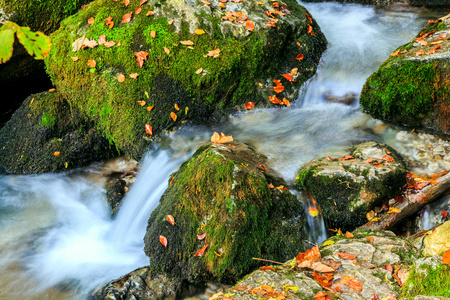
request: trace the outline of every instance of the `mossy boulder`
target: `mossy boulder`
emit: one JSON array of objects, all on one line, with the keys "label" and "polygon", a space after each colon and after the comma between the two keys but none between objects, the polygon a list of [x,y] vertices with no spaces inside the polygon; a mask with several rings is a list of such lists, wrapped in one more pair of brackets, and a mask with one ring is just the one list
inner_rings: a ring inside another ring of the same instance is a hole
[{"label": "mossy boulder", "polygon": [[376,118],[393,122],[399,125],[405,125],[417,128],[429,128],[440,133],[449,134],[450,106],[450,41],[446,39],[450,19],[427,25],[417,36],[416,39],[400,47],[380,66],[378,70],[369,77],[364,85],[360,97],[360,103],[363,111]]},{"label": "mossy boulder", "polygon": [[[337,0],[337,2],[344,3],[355,3],[365,5],[370,5],[374,6],[378,8],[383,8],[388,6],[397,1],[398,0]],[[327,0],[307,0],[303,2],[330,2]]]},{"label": "mossy boulder", "polygon": [[450,6],[450,1],[448,0],[409,0],[407,1],[409,5],[418,7],[437,8],[449,8]]},{"label": "mossy boulder", "polygon": [[425,256],[443,255],[447,250],[450,250],[450,221],[447,221],[433,230],[433,231],[428,233],[423,240],[423,245],[422,254]]},{"label": "mossy boulder", "polygon": [[370,141],[358,145],[353,148],[350,156],[343,158],[336,158],[330,157],[315,159],[300,168],[296,187],[309,191],[311,196],[315,199],[321,208],[326,222],[329,228],[341,228],[345,230],[351,230],[367,222],[366,213],[378,205],[399,193],[400,189],[406,182],[406,169],[401,157],[392,149],[385,145]]},{"label": "mossy boulder", "polygon": [[[256,153],[251,147],[239,142],[234,142],[229,145],[212,144],[203,146],[170,177],[171,183],[160,199],[160,203],[151,214],[145,237],[145,252],[150,261],[150,269],[156,273],[162,273],[194,283],[213,278],[217,280],[233,281],[241,277],[254,268],[261,265],[254,257],[282,261],[293,257],[304,248],[303,242],[306,238],[308,229],[304,216],[304,205],[282,185],[286,185],[265,162],[266,158]],[[207,246],[204,256],[194,256],[199,249]],[[173,227],[166,219],[166,215],[172,215],[176,223]],[[167,237],[167,248],[160,241],[160,236]],[[206,233],[206,237],[200,241],[196,235]]]},{"label": "mossy boulder", "polygon": [[[273,79],[279,79],[286,89],[276,96],[280,99],[294,100],[299,86],[314,74],[321,54],[326,49],[326,41],[318,25],[296,1],[290,0],[275,5],[271,2],[236,1],[224,4],[214,0],[208,5],[199,1],[151,0],[141,4],[136,0],[125,6],[122,1],[94,0],[88,7],[62,22],[62,28],[51,35],[54,46],[46,62],[47,70],[58,90],[68,99],[69,103],[91,117],[110,141],[127,154],[137,157],[142,153],[150,139],[164,131],[183,124],[187,121],[200,122],[243,108],[245,102],[252,101],[258,106],[273,105],[267,97],[275,95]],[[104,44],[81,50],[74,41],[82,42],[81,38],[98,41],[101,35],[117,44],[108,49]],[[299,68],[294,82],[290,82],[279,74],[290,73],[293,68]],[[135,53],[148,53],[140,69]],[[153,127],[153,137],[145,133],[145,123]],[[247,18],[254,23],[254,31],[246,29]],[[126,14],[131,14],[131,21],[126,23],[121,22]],[[109,16],[114,23],[111,29],[105,22]],[[96,67],[88,67],[88,60],[96,60]],[[118,80],[120,73],[126,77],[124,83]],[[196,29],[204,30],[205,34],[195,34]],[[128,76],[135,73],[139,74],[135,80]],[[218,50],[216,57],[208,51]],[[94,24],[88,24],[89,18],[94,18]],[[171,113],[177,116],[176,122],[171,117]],[[143,107],[137,101],[146,101]]]},{"label": "mossy boulder", "polygon": [[0,131],[0,164],[10,173],[38,173],[59,171],[84,166],[92,162],[110,158],[117,154],[114,148],[111,148],[108,142],[91,123],[85,120],[83,116],[77,108],[71,108],[58,92],[43,92],[28,97]]}]

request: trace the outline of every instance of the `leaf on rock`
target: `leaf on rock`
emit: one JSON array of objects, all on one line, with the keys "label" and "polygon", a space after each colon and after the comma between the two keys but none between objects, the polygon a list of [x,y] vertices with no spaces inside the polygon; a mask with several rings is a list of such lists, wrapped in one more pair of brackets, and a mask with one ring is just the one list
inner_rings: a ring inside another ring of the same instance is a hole
[{"label": "leaf on rock", "polygon": [[347,276],[342,277],[340,281],[341,284],[346,284],[351,288],[357,291],[361,291],[362,289],[362,284],[352,276],[346,275]]},{"label": "leaf on rock", "polygon": [[154,15],[154,12],[152,11],[148,11],[146,14],[146,16]]},{"label": "leaf on rock", "polygon": [[395,160],[393,158],[387,155],[385,155],[381,158],[384,160],[388,162],[392,162]]},{"label": "leaf on rock", "polygon": [[122,19],[122,23],[129,23],[131,21],[132,13],[134,12],[130,12],[130,13],[125,14]]},{"label": "leaf on rock", "polygon": [[204,245],[203,247],[196,252],[194,256],[200,257],[198,256],[203,256],[204,253],[208,246],[209,245]]},{"label": "leaf on rock", "polygon": [[354,236],[351,232],[347,231],[345,235],[346,235],[347,238],[353,238]]},{"label": "leaf on rock", "polygon": [[147,59],[148,52],[142,51],[138,52],[136,52],[134,53],[136,57],[137,62],[140,68],[142,68],[144,61],[145,60]]},{"label": "leaf on rock", "polygon": [[60,154],[60,152],[59,151],[55,151],[53,155],[55,156],[59,156]]},{"label": "leaf on rock", "polygon": [[14,35],[14,31],[11,29],[0,30],[0,64],[5,62],[9,60],[12,56],[13,52]]},{"label": "leaf on rock", "polygon": [[325,288],[330,288],[332,284],[333,276],[333,274],[329,273],[324,274],[326,275],[321,275],[314,271],[313,273],[314,279],[320,285]]},{"label": "leaf on rock", "polygon": [[180,109],[177,103],[176,104],[175,102],[174,107],[178,112]]},{"label": "leaf on rock", "polygon": [[415,53],[415,56],[419,56],[424,54],[424,51],[422,50],[418,51]]},{"label": "leaf on rock", "polygon": [[139,2],[141,3],[139,5],[141,6],[149,0],[143,0]]},{"label": "leaf on rock", "polygon": [[248,110],[250,110],[254,108],[255,104],[256,103],[251,102],[247,102],[244,104],[244,108]]},{"label": "leaf on rock", "polygon": [[215,131],[211,137],[211,142],[214,143],[220,144],[232,142],[233,140],[232,136],[227,136],[223,133],[219,136],[220,135],[216,132]]},{"label": "leaf on rock", "polygon": [[[51,47],[51,43],[50,38],[43,33],[39,31],[35,32],[32,32],[29,27],[19,27],[16,33],[17,37],[19,41],[24,47],[31,56],[35,56],[35,59],[41,60],[48,56]],[[10,42],[6,41],[6,44]],[[98,43],[94,41],[96,45]]]},{"label": "leaf on rock", "polygon": [[172,25],[174,22],[174,20],[169,20],[168,23],[168,25]]},{"label": "leaf on rock", "polygon": [[447,218],[448,214],[448,212],[446,211],[442,211],[441,213],[443,218],[445,218],[443,219]]},{"label": "leaf on rock", "polygon": [[173,112],[170,113],[170,116],[174,122],[175,121],[177,120],[177,115]]},{"label": "leaf on rock", "polygon": [[337,252],[336,255],[337,255],[343,259],[347,260],[351,260],[355,259],[357,255],[352,255],[348,253],[344,252]]},{"label": "leaf on rock", "polygon": [[240,285],[238,286],[237,286],[233,288],[230,289],[232,290],[241,291],[245,291],[247,289],[247,285]]},{"label": "leaf on rock", "polygon": [[283,98],[283,104],[289,107],[291,105],[289,101],[290,100],[288,100],[285,98]]},{"label": "leaf on rock", "polygon": [[307,32],[313,36],[315,36],[315,34],[314,34],[312,26],[308,24],[307,27]]},{"label": "leaf on rock", "polygon": [[321,257],[318,245],[316,244],[315,246],[303,253],[299,252],[296,258],[297,263],[298,262],[309,261],[317,261],[321,259]]},{"label": "leaf on rock", "polygon": [[147,111],[151,111],[154,107],[155,106],[149,106],[145,109],[147,109]]},{"label": "leaf on rock", "polygon": [[284,91],[284,87],[282,86],[276,86],[273,88],[276,93],[280,93]]},{"label": "leaf on rock", "polygon": [[318,272],[324,273],[325,272],[334,272],[335,270],[331,267],[321,262],[317,261],[306,260],[301,262],[296,266],[299,268],[308,268]]},{"label": "leaf on rock", "polygon": [[191,40],[187,40],[185,41],[181,41],[179,42],[183,45],[190,46],[194,45],[194,44]]},{"label": "leaf on rock", "polygon": [[449,264],[450,266],[450,250],[447,250],[443,255],[442,259],[442,263],[445,264]]},{"label": "leaf on rock", "polygon": [[161,243],[164,247],[167,247],[167,238],[164,236],[161,235],[160,234],[159,239]]},{"label": "leaf on rock", "polygon": [[168,215],[167,214],[166,219],[173,227],[175,225],[175,221],[173,216],[172,215]]},{"label": "leaf on rock", "polygon": [[283,102],[275,96],[269,96],[269,101],[270,101],[275,104],[283,104]]},{"label": "leaf on rock", "polygon": [[400,213],[401,211],[400,209],[390,206],[388,212],[386,213],[390,214],[395,213]]},{"label": "leaf on rock", "polygon": [[314,297],[315,297],[315,300],[331,300],[334,298],[331,295],[325,292],[321,291],[322,292],[318,292]]},{"label": "leaf on rock", "polygon": [[[324,264],[325,264],[330,267],[335,271],[340,267],[342,263],[334,260],[332,259],[323,259],[320,261]],[[321,244],[324,245],[325,245],[325,243]]]},{"label": "leaf on rock", "polygon": [[308,13],[305,12],[305,16],[306,15],[308,19],[311,24],[313,23],[311,18]]},{"label": "leaf on rock", "polygon": [[152,126],[148,124],[145,124],[145,129],[146,133],[150,134],[148,135],[153,135]]},{"label": "leaf on rock", "polygon": [[249,31],[253,31],[255,27],[253,22],[251,20],[247,20],[245,24],[246,29]]},{"label": "leaf on rock", "polygon": [[368,243],[372,243],[374,240],[374,238],[369,236],[366,237],[366,239],[370,242]]},{"label": "leaf on rock", "polygon": [[90,68],[95,68],[96,64],[96,61],[94,60],[88,60],[88,62],[87,63]]},{"label": "leaf on rock", "polygon": [[119,82],[122,83],[124,82],[126,78],[125,77],[124,75],[120,73],[119,75],[118,73],[118,77],[117,77]]}]

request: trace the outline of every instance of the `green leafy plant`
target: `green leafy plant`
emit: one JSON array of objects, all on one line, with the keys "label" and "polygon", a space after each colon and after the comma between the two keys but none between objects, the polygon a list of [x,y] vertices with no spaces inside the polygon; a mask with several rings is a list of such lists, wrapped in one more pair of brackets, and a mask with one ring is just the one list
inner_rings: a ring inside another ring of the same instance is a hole
[{"label": "green leafy plant", "polygon": [[6,62],[12,57],[13,51],[14,35],[15,33],[19,41],[24,47],[30,55],[35,57],[35,59],[43,59],[48,56],[51,46],[51,42],[50,38],[43,33],[38,31],[36,32],[31,31],[29,27],[22,27],[15,23],[10,21],[5,21],[0,23],[3,24],[0,28],[0,64]]}]

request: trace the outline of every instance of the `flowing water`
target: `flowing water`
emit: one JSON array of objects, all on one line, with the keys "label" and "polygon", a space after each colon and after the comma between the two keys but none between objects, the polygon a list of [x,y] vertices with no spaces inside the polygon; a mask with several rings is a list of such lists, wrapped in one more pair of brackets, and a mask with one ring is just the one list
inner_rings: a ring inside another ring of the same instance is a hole
[{"label": "flowing water", "polygon": [[[319,3],[305,5],[320,25],[329,42],[328,49],[324,55],[316,76],[303,87],[298,100],[290,107],[254,110],[234,115],[227,124],[218,124],[215,128],[199,127],[188,127],[167,137],[170,145],[169,150],[156,151],[147,155],[137,178],[115,220],[111,218],[103,187],[104,182],[95,168],[61,174],[47,174],[35,176],[0,176],[0,295],[0,299],[83,299],[89,290],[148,263],[143,251],[143,238],[148,218],[167,185],[168,177],[195,149],[199,141],[208,140],[213,131],[220,131],[253,145],[260,152],[267,156],[271,165],[290,183],[294,182],[296,172],[300,166],[314,158],[326,155],[343,156],[355,143],[371,139],[386,142],[395,147],[397,142],[393,137],[399,131],[379,123],[360,112],[357,103],[350,106],[325,102],[326,94],[341,96],[350,93],[358,94],[365,80],[395,48],[411,39],[426,22],[428,18],[435,18],[449,12],[422,16],[417,13],[408,13],[377,11],[370,7],[350,4]],[[321,218],[310,218],[310,240],[319,242],[327,236]],[[302,197],[308,206],[308,197]]]}]

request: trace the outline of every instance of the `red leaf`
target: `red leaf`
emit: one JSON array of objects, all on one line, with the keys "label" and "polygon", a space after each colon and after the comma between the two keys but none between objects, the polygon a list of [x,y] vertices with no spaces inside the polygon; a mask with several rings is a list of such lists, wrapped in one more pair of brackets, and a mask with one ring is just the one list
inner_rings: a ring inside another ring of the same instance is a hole
[{"label": "red leaf", "polygon": [[161,235],[160,234],[159,239],[161,243],[164,247],[167,247],[167,241],[166,237],[165,237]]},{"label": "red leaf", "polygon": [[167,214],[166,219],[172,226],[175,225],[175,221],[173,216],[172,215],[168,215]]},{"label": "red leaf", "polygon": [[443,254],[442,263],[445,264],[449,264],[450,266],[450,250],[448,250]]},{"label": "red leaf", "polygon": [[144,61],[145,60],[146,60],[148,53],[149,52],[141,51],[139,52],[135,52],[135,55],[137,59],[136,59],[138,64],[140,68],[142,68]]},{"label": "red leaf", "polygon": [[263,266],[258,269],[263,270],[270,270],[275,271],[275,269],[271,266]]},{"label": "red leaf", "polygon": [[378,299],[377,294],[374,293],[374,298],[373,296],[372,300],[377,300]]},{"label": "red leaf", "polygon": [[295,82],[295,80],[294,80],[292,75],[288,74],[282,74],[282,76],[286,79],[291,82]]},{"label": "red leaf", "polygon": [[122,23],[129,23],[131,20],[132,12],[129,13],[124,15],[122,19]]},{"label": "red leaf", "polygon": [[442,216],[443,218],[447,218],[448,214],[448,212],[446,211],[442,211]]},{"label": "red leaf", "polygon": [[208,246],[209,245],[204,245],[201,249],[196,252],[194,256],[203,256],[204,253]]},{"label": "red leaf", "polygon": [[252,31],[254,30],[254,24],[251,20],[247,20],[245,26],[247,30]]},{"label": "red leaf", "polygon": [[150,134],[148,135],[153,135],[152,126],[148,124],[145,124],[145,129],[146,133]]},{"label": "red leaf", "polygon": [[244,108],[248,110],[251,110],[255,105],[256,104],[252,102],[248,102],[244,104]]},{"label": "red leaf", "polygon": [[198,240],[203,240],[206,236],[206,232],[199,234],[196,235]]},{"label": "red leaf", "polygon": [[368,236],[365,238],[370,242],[368,243],[372,243],[374,240],[372,237]]},{"label": "red leaf", "polygon": [[404,200],[403,196],[399,195],[400,196],[397,196],[394,198],[396,203],[399,202],[403,202]]},{"label": "red leaf", "polygon": [[335,254],[342,258],[348,260],[352,260],[358,255],[352,255],[348,253],[344,252],[338,252]]},{"label": "red leaf", "polygon": [[301,52],[300,54],[297,55],[295,59],[299,60],[299,61],[303,60],[304,56]]}]

